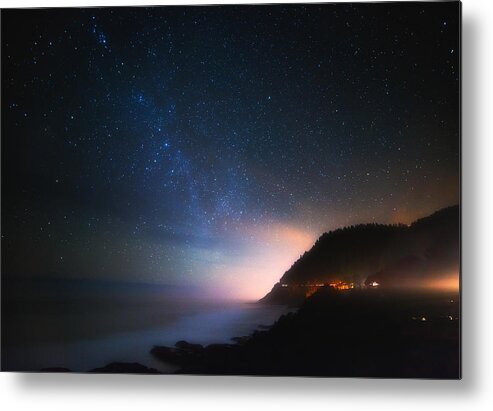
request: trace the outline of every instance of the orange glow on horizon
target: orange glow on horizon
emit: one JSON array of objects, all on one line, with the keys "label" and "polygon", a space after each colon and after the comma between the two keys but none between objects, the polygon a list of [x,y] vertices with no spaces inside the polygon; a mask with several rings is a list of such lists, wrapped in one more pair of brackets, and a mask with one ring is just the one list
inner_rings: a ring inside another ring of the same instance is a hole
[{"label": "orange glow on horizon", "polygon": [[460,286],[459,273],[454,273],[456,274],[449,275],[445,277],[430,281],[425,284],[426,287],[432,289],[436,290],[451,291],[458,291]]}]

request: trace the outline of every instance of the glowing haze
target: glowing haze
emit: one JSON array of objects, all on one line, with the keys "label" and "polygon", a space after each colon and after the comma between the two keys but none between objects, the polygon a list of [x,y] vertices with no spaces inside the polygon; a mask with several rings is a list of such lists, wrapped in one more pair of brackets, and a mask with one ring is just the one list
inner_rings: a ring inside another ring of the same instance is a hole
[{"label": "glowing haze", "polygon": [[225,261],[215,269],[215,274],[222,282],[222,290],[227,294],[243,298],[259,298],[266,294],[279,279],[282,274],[299,258],[301,254],[311,247],[316,237],[292,226],[277,223],[270,225],[248,228],[241,234],[246,238],[242,244],[243,248],[239,255],[233,255],[230,261]]}]

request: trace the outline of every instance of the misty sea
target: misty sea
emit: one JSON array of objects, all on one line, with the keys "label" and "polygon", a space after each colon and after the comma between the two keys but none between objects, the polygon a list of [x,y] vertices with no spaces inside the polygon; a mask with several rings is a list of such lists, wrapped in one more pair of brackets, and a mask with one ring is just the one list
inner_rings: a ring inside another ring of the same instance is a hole
[{"label": "misty sea", "polygon": [[70,290],[57,290],[43,293],[41,288],[32,293],[11,299],[3,306],[9,313],[9,322],[3,324],[4,337],[2,341],[2,369],[9,371],[37,371],[49,367],[63,367],[78,372],[87,371],[114,362],[137,362],[164,372],[173,372],[175,367],[154,359],[149,350],[155,345],[173,346],[179,340],[203,344],[231,342],[232,337],[248,335],[260,326],[272,325],[288,309],[283,306],[267,306],[252,302],[228,300],[192,295],[179,291],[162,288],[116,287],[103,287],[83,286]]}]

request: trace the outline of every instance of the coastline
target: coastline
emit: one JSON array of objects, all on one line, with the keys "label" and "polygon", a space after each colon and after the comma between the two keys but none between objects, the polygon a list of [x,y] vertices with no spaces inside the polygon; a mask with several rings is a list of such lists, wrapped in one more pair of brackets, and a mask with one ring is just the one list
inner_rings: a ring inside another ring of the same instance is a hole
[{"label": "coastline", "polygon": [[[219,343],[204,345],[180,340],[172,346],[153,346],[149,352],[159,360],[176,367],[174,371],[166,374],[258,375],[289,376],[341,377],[460,379],[459,304],[458,293],[446,292],[408,293],[393,294],[374,290],[354,290],[342,292],[326,288],[319,291],[305,301],[297,311],[284,314],[271,326],[258,328],[247,336],[233,337],[230,343]],[[101,373],[130,373],[159,374],[158,370],[137,363],[112,363],[89,371]],[[71,371],[66,369],[45,369],[42,371],[61,372]]]}]

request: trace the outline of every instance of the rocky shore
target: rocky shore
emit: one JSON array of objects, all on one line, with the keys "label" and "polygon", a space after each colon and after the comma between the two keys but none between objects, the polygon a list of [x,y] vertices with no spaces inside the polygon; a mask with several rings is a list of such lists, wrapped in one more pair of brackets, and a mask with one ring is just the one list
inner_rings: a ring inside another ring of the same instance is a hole
[{"label": "rocky shore", "polygon": [[[91,370],[88,372],[95,373],[115,373],[122,374],[120,373],[129,374],[161,374],[157,369],[151,368],[145,366],[139,363],[133,362],[134,363],[120,362],[115,362],[107,364],[103,367],[99,367]],[[44,368],[40,370],[41,372],[56,373],[73,372],[72,370],[67,368],[61,367],[51,367],[49,368]]]},{"label": "rocky shore", "polygon": [[459,323],[459,306],[457,297],[444,294],[412,294],[388,295],[379,291],[352,290],[348,292],[339,292],[324,288],[307,299],[298,312],[284,315],[267,331],[256,330],[251,336],[236,338],[233,344],[213,344],[205,346],[180,341],[173,347],[152,347],[151,354],[160,360],[180,367],[177,373],[193,374],[310,376],[404,378],[458,378],[460,374]]},{"label": "rocky shore", "polygon": [[[297,311],[283,315],[270,327],[261,327],[248,336],[236,337],[228,344],[211,344],[206,346],[179,340],[173,347],[155,346],[150,351],[155,358],[169,365],[175,365],[179,374],[252,375],[400,378],[460,378],[460,307],[458,295],[447,293],[387,293],[381,290],[350,290],[341,292],[324,286],[305,301]],[[160,374],[158,370],[136,363],[112,363],[103,367],[90,370],[96,373],[125,373]],[[64,368],[49,368],[41,370],[47,372],[70,372]]]}]

